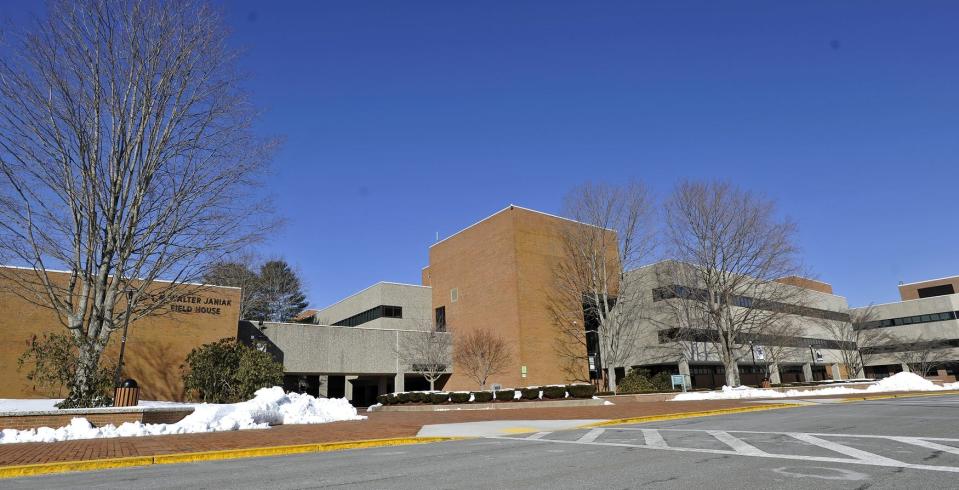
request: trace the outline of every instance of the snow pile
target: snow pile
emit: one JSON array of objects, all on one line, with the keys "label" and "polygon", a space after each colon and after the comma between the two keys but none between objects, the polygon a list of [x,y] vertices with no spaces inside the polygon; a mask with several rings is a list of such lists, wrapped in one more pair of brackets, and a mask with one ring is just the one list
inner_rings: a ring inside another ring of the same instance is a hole
[{"label": "snow pile", "polygon": [[197,433],[267,428],[271,425],[288,424],[317,424],[345,420],[362,420],[367,417],[358,415],[355,408],[345,399],[318,399],[309,395],[293,393],[286,394],[280,387],[258,389],[253,399],[235,404],[197,404],[193,413],[175,424],[143,424],[139,422],[124,423],[119,426],[108,425],[94,428],[86,418],[74,418],[68,426],[55,429],[47,427],[26,430],[6,429],[0,433],[0,443],[31,442],[51,442],[67,440]]},{"label": "snow pile", "polygon": [[724,385],[721,391],[681,393],[675,396],[673,401],[708,400],[747,399],[764,398],[783,398],[806,397],[833,395],[850,395],[889,392],[916,391],[938,391],[959,389],[959,382],[940,386],[913,373],[901,372],[883,379],[863,389],[859,389],[839,386],[805,390],[790,390],[783,392],[770,389],[760,389],[742,386],[733,388]]}]

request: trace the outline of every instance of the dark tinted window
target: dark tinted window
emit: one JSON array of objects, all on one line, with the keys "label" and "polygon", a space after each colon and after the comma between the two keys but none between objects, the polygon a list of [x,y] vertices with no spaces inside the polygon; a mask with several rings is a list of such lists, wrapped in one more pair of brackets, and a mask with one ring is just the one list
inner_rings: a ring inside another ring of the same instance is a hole
[{"label": "dark tinted window", "polygon": [[954,294],[956,293],[952,284],[945,284],[947,285],[942,285],[923,288],[919,288],[917,291],[920,298],[926,298],[930,297]]},{"label": "dark tinted window", "polygon": [[442,306],[435,309],[435,323],[437,331],[445,331],[446,327],[446,321],[445,308],[446,307]]}]

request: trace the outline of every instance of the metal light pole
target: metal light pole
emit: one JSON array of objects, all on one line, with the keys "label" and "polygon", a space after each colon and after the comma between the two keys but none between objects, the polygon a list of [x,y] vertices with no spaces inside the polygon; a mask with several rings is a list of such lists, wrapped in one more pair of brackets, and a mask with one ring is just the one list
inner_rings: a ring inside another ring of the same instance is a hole
[{"label": "metal light pole", "polygon": [[128,329],[132,306],[132,298],[135,290],[127,287],[126,291],[127,295],[126,314],[125,312],[123,334],[121,338],[121,344],[115,378],[115,387],[120,387],[121,374],[123,366],[123,362]]}]

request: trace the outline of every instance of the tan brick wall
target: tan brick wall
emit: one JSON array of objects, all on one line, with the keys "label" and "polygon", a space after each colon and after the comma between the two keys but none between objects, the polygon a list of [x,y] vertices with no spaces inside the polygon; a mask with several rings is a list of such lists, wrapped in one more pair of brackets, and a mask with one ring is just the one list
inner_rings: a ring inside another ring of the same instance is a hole
[{"label": "tan brick wall", "polygon": [[918,290],[922,288],[951,284],[956,292],[959,293],[959,276],[953,277],[908,284],[899,286],[900,296],[903,301],[916,299],[920,299],[919,297]]},{"label": "tan brick wall", "polygon": [[[182,400],[183,392],[180,366],[184,363],[186,356],[194,347],[226,337],[235,337],[239,318],[240,289],[212,287],[196,294],[204,301],[208,298],[226,299],[231,301],[230,307],[221,305],[219,315],[191,312],[168,313],[138,320],[130,324],[125,356],[124,378],[136,378],[141,388],[141,399],[154,400]],[[53,310],[32,304],[10,291],[16,284],[4,275],[21,272],[4,267],[0,279],[0,329],[4,334],[0,339],[0,375],[4,381],[0,385],[0,398],[41,398],[65,396],[65,392],[59,394],[35,390],[26,376],[26,370],[18,370],[17,359],[29,345],[31,338],[49,332],[67,332],[58,320]],[[105,354],[116,359],[122,331],[115,331]]]},{"label": "tan brick wall", "polygon": [[[423,284],[433,286],[433,308],[445,306],[447,321],[454,336],[476,329],[489,328],[504,338],[513,349],[513,361],[506,372],[492,377],[489,382],[511,387],[571,382],[564,368],[565,362],[556,352],[555,343],[559,336],[548,309],[548,295],[553,283],[554,265],[561,256],[560,228],[564,226],[581,226],[569,221],[520,208],[511,208],[503,211],[431,247],[429,267],[423,270]],[[454,373],[444,388],[452,390],[475,389],[479,387],[454,365]],[[458,288],[458,302],[452,303],[450,299],[450,288]],[[527,378],[521,376],[521,366],[527,366]]]}]

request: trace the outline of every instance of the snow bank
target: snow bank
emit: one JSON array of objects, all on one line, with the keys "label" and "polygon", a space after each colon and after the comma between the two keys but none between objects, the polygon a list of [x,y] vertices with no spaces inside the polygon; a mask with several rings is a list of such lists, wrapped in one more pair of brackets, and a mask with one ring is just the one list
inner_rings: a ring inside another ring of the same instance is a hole
[{"label": "snow bank", "polygon": [[937,391],[959,389],[959,382],[940,386],[913,373],[901,372],[883,379],[863,389],[844,387],[840,386],[806,390],[789,390],[784,392],[768,389],[760,389],[742,386],[733,388],[724,385],[721,391],[681,393],[672,399],[676,401],[770,398],[787,398],[832,395],[848,395],[908,391]]},{"label": "snow bank", "polygon": [[196,404],[194,412],[175,424],[143,424],[139,422],[124,423],[119,426],[108,425],[101,427],[93,427],[86,418],[74,418],[68,426],[55,429],[46,427],[26,430],[4,429],[0,435],[0,443],[31,442],[51,442],[69,440],[211,432],[267,428],[271,425],[288,424],[317,424],[345,420],[361,420],[367,418],[359,415],[346,399],[318,399],[309,395],[293,393],[286,394],[280,387],[258,389],[253,399],[235,404]]}]

